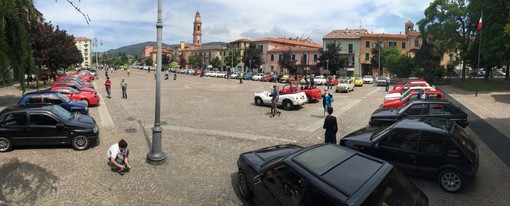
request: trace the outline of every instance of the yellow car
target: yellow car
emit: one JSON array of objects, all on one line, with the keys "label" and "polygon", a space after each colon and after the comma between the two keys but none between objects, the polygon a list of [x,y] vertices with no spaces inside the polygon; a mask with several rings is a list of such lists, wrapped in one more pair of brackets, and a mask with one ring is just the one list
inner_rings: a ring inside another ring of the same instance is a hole
[{"label": "yellow car", "polygon": [[280,82],[283,83],[288,83],[289,81],[290,75],[289,74],[285,74],[280,78]]},{"label": "yellow car", "polygon": [[363,80],[362,77],[355,77],[354,82],[355,86],[361,86],[362,88],[363,84]]}]

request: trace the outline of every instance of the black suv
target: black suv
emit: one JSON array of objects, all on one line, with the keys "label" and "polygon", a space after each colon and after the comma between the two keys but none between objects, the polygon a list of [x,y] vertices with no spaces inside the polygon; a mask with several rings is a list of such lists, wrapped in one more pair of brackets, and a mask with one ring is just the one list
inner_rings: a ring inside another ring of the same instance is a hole
[{"label": "black suv", "polygon": [[410,101],[400,107],[396,109],[392,108],[386,109],[378,109],[374,111],[369,122],[369,126],[373,126],[388,125],[393,123],[401,119],[409,117],[436,117],[450,119],[456,121],[460,126],[464,127],[468,127],[467,114],[459,108],[450,102],[445,100],[431,99],[426,100],[418,100]]},{"label": "black suv", "polygon": [[475,142],[463,128],[457,125],[454,121],[440,118],[415,118],[401,120],[386,128],[376,127],[365,127],[346,136],[341,139],[339,144],[388,161],[405,173],[428,176],[436,178],[443,189],[448,192],[456,192],[460,191],[466,181],[474,179],[476,175],[479,165],[479,158],[477,146]]},{"label": "black suv", "polygon": [[305,148],[295,145],[278,145],[241,154],[237,162],[239,170],[237,184],[241,198],[249,201],[254,199],[259,205],[372,205],[428,205],[428,198],[424,193],[387,162],[355,151],[348,148],[332,144],[321,144]]},{"label": "black suv", "polygon": [[30,145],[60,145],[58,144],[70,145],[77,150],[83,150],[99,144],[99,132],[94,119],[90,116],[78,114],[74,114],[57,105],[42,106],[38,105],[26,105],[24,106],[14,106],[3,109],[0,108],[0,152],[5,152],[11,150],[13,146]]}]

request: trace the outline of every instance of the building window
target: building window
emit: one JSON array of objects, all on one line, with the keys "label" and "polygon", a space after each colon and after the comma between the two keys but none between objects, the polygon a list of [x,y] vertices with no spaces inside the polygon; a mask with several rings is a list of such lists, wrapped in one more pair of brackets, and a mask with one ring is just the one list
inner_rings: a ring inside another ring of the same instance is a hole
[{"label": "building window", "polygon": [[271,54],[270,59],[272,61],[274,61],[274,56],[275,55]]},{"label": "building window", "polygon": [[420,45],[419,44],[419,40],[417,39],[415,39],[415,47],[419,47]]},{"label": "building window", "polygon": [[406,42],[402,42],[402,46],[401,47],[402,49],[406,49]]},{"label": "building window", "polygon": [[282,55],[280,53],[279,57],[279,61],[283,60],[282,59]]},{"label": "building window", "polygon": [[365,47],[368,48],[370,48],[370,41],[366,41],[365,43]]},{"label": "building window", "polygon": [[353,44],[349,44],[348,47],[348,53],[351,54],[353,53]]},{"label": "building window", "polygon": [[397,43],[396,45],[396,42],[391,42],[390,40],[389,45],[389,47],[396,47]]},{"label": "building window", "polygon": [[365,60],[369,60],[369,53],[365,53]]},{"label": "building window", "polygon": [[295,54],[292,54],[291,58],[293,62],[294,60],[295,62]]},{"label": "building window", "polygon": [[271,72],[274,72],[274,66],[271,66]]},{"label": "building window", "polygon": [[302,63],[303,65],[307,64],[307,54],[303,54],[302,57]]},{"label": "building window", "polygon": [[317,62],[318,60],[318,55],[316,54],[315,53],[313,58],[314,62]]},{"label": "building window", "polygon": [[197,31],[200,31],[200,25],[197,26]]}]

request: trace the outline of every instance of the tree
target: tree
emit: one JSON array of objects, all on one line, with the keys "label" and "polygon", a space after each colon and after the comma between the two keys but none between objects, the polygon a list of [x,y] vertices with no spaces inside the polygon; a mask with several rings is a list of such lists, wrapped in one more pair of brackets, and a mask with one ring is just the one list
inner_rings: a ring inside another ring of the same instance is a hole
[{"label": "tree", "polygon": [[469,15],[468,10],[468,0],[434,0],[425,11],[425,18],[421,20],[417,23],[420,31],[424,40],[426,39],[434,43],[438,52],[442,54],[446,52],[454,52],[458,51],[459,56],[462,62],[462,78],[465,79],[466,61],[466,56],[470,47],[475,30],[474,25],[479,19]]},{"label": "tree", "polygon": [[152,58],[148,57],[145,57],[144,60],[145,65],[150,66],[154,65],[153,64],[153,62]]},{"label": "tree", "polygon": [[228,55],[225,58],[225,62],[226,66],[230,66],[231,68],[232,69],[238,65],[242,61],[241,56],[240,50],[238,49],[234,49],[230,50]]},{"label": "tree", "polygon": [[174,61],[170,63],[169,67],[172,68],[178,68],[179,67],[179,63],[178,63],[175,61]]},{"label": "tree", "polygon": [[192,69],[197,67],[198,65],[198,57],[194,54],[190,54],[190,56],[188,58],[188,63],[191,67]]},{"label": "tree", "polygon": [[219,68],[221,63],[221,61],[217,55],[216,57],[211,60],[210,63],[211,64],[213,68]]},{"label": "tree", "polygon": [[390,73],[395,74],[397,74],[398,70],[397,66],[399,63],[400,59],[402,55],[404,56],[406,55],[401,54],[399,49],[395,47],[390,47],[386,49],[385,49],[381,56],[381,59],[384,64]]},{"label": "tree", "polygon": [[186,67],[186,60],[183,53],[182,52],[179,56],[179,65],[181,69]]},{"label": "tree", "polygon": [[261,57],[262,53],[262,48],[257,48],[255,44],[253,43],[250,44],[250,45],[244,52],[243,62],[245,66],[247,66],[252,67],[248,69],[256,68],[258,69],[264,63]]},{"label": "tree", "polygon": [[289,72],[289,74],[294,75],[295,75],[297,71],[296,64],[296,60],[294,59],[292,59],[292,53],[290,48],[288,51],[282,53],[282,57],[278,62],[281,68],[287,68]]},{"label": "tree", "polygon": [[326,45],[326,50],[322,49],[321,49],[320,53],[319,62],[316,66],[329,69],[329,73],[332,74],[337,74],[337,73],[339,69],[344,67],[346,60],[346,59],[342,57],[340,53],[341,49],[340,44],[337,45],[333,43]]},{"label": "tree", "polygon": [[166,65],[170,64],[171,61],[170,56],[171,55],[163,54],[162,57],[162,65]]}]

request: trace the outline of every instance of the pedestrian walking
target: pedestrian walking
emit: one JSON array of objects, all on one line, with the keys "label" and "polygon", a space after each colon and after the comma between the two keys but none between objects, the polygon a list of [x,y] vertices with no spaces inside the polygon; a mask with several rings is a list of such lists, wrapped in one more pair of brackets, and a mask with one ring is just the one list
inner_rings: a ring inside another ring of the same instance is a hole
[{"label": "pedestrian walking", "polygon": [[127,83],[123,78],[120,84],[122,91],[122,97],[123,99],[127,99],[127,90],[126,92],[127,88]]},{"label": "pedestrian walking", "polygon": [[336,138],[336,134],[338,130],[337,118],[336,117],[332,115],[333,111],[333,107],[329,106],[327,109],[328,114],[324,120],[323,129],[325,129],[325,143],[336,144],[337,142]]},{"label": "pedestrian walking", "polygon": [[176,72],[175,74],[174,72],[173,79],[174,80],[176,80],[177,76]]},{"label": "pedestrian walking", "polygon": [[272,99],[271,100],[271,113],[270,117],[274,117],[277,113],[279,117],[281,114],[281,113],[277,108],[277,104],[279,96],[279,94],[278,87],[275,85],[273,85],[273,90],[271,94]]},{"label": "pedestrian walking", "polygon": [[328,90],[331,89],[332,77],[330,76],[328,76],[327,81],[327,88]]},{"label": "pedestrian walking", "polygon": [[130,149],[128,148],[128,144],[125,140],[121,139],[119,142],[114,144],[109,147],[107,154],[107,156],[109,163],[113,166],[112,169],[116,169],[121,175],[123,175],[130,170],[131,167],[129,163],[129,159]]},{"label": "pedestrian walking", "polygon": [[390,78],[388,77],[386,77],[385,86],[387,87],[385,89],[387,93],[389,90],[390,82]]},{"label": "pedestrian walking", "polygon": [[332,95],[330,94],[328,89],[325,89],[324,92],[323,96],[322,94],[323,104],[324,112],[324,116],[326,116],[326,114],[328,107],[331,107],[331,104],[334,100]]},{"label": "pedestrian walking", "polygon": [[244,73],[240,73],[239,76],[240,74],[239,78],[240,82],[238,83],[243,84],[243,77]]},{"label": "pedestrian walking", "polygon": [[106,97],[109,98],[111,99],[111,82],[109,77],[107,77],[105,84],[105,88],[108,96]]},{"label": "pedestrian walking", "polygon": [[130,68],[128,68],[127,71],[128,77],[129,77],[131,72]]}]

